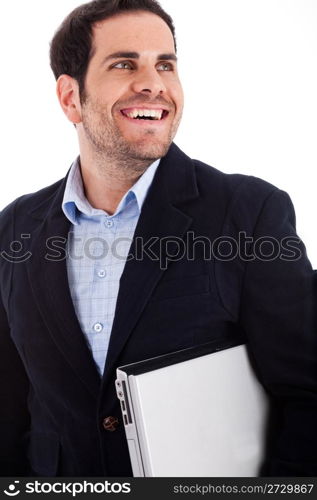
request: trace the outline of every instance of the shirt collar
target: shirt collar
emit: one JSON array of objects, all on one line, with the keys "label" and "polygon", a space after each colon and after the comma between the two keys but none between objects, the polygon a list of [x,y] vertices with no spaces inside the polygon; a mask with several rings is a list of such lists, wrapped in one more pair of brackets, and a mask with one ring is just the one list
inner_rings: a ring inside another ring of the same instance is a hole
[{"label": "shirt collar", "polygon": [[[74,162],[71,167],[67,180],[62,203],[62,209],[65,215],[70,221],[72,224],[77,225],[79,212],[91,217],[99,215],[104,215],[107,213],[102,210],[93,208],[85,196],[80,167],[80,158],[78,157]],[[152,183],[155,174],[160,162],[160,158],[150,165],[144,173],[123,197],[120,202],[114,215],[114,216],[123,211],[131,200],[135,199],[137,203],[139,212],[141,211],[145,198]]]}]

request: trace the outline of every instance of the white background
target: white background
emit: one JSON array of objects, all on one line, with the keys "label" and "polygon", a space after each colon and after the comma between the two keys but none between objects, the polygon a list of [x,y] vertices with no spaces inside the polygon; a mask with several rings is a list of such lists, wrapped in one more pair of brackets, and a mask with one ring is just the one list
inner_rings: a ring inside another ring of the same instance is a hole
[{"label": "white background", "polygon": [[[296,208],[298,232],[306,244],[311,262],[317,267],[316,213],[317,113],[317,0],[162,0],[161,4],[172,16],[176,24],[181,74],[186,98],[185,114],[176,142],[189,155],[206,162],[225,172],[236,172],[260,176],[290,193]],[[1,164],[0,209],[19,195],[37,190],[63,177],[78,152],[76,133],[59,108],[55,94],[55,82],[48,63],[49,42],[55,30],[68,12],[81,3],[77,0],[55,0],[51,2],[40,0],[16,0],[1,3],[1,94]]]}]

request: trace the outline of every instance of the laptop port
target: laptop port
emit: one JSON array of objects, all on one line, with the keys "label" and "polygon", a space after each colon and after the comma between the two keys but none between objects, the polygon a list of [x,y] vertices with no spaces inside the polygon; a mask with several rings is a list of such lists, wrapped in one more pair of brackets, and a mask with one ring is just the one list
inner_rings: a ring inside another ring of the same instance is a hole
[{"label": "laptop port", "polygon": [[132,418],[131,411],[129,405],[127,390],[125,381],[122,381],[122,390],[123,388],[124,397],[126,404],[126,408],[128,420],[128,423],[132,423]]}]

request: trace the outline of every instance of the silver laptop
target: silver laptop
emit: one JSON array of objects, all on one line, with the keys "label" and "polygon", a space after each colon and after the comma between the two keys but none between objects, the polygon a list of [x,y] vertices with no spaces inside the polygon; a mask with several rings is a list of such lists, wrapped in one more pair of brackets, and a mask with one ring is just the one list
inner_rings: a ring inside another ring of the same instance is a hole
[{"label": "silver laptop", "polygon": [[117,368],[116,390],[121,403],[121,407],[134,477],[253,477],[258,475],[264,457],[268,411],[268,397],[254,374],[245,345],[237,345],[224,343],[220,346],[213,343],[179,351]]}]

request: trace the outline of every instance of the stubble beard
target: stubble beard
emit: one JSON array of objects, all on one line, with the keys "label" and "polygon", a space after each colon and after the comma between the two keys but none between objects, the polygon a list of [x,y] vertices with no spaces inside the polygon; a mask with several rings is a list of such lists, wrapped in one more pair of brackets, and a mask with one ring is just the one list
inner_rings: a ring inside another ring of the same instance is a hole
[{"label": "stubble beard", "polygon": [[147,138],[154,135],[156,131],[149,129],[147,130],[144,137],[138,141],[130,142],[125,138],[114,122],[110,122],[105,111],[99,103],[94,101],[87,95],[82,103],[82,122],[85,133],[94,151],[99,168],[104,169],[111,163],[112,169],[125,178],[140,175],[156,160],[166,155],[177,131],[180,119],[171,127],[165,141],[159,140],[154,140],[148,141]]}]

